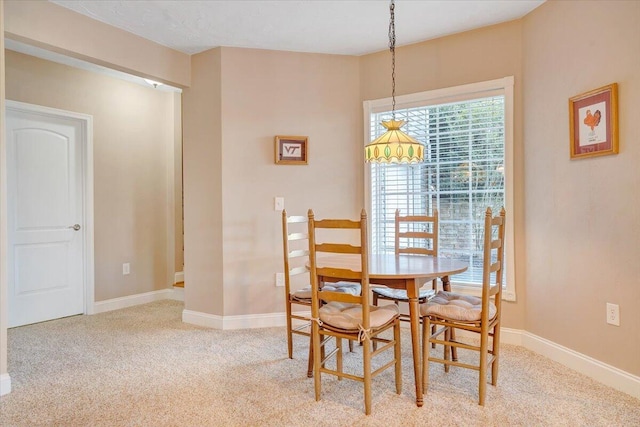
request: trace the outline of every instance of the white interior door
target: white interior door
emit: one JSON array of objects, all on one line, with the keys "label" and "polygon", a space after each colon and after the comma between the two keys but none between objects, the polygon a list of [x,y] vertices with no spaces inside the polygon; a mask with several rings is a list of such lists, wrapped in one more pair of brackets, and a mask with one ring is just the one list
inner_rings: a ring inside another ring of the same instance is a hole
[{"label": "white interior door", "polygon": [[83,122],[77,118],[20,108],[13,109],[8,102],[6,113],[8,212],[8,306],[9,328],[83,313],[85,293],[83,268],[85,223],[83,215],[83,140],[86,134],[83,129]]}]

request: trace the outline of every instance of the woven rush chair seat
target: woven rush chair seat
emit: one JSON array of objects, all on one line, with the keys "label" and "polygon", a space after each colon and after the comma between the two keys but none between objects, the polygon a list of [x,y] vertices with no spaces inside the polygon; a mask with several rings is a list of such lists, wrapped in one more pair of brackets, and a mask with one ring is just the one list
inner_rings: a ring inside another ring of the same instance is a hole
[{"label": "woven rush chair seat", "polygon": [[[337,330],[342,330],[353,333],[358,331],[363,322],[362,311],[362,307],[357,304],[340,303],[334,301],[322,306],[319,311],[319,317],[325,326]],[[376,330],[386,325],[395,319],[399,314],[399,310],[397,306],[393,304],[382,306],[370,306],[370,329]]]},{"label": "woven rush chair seat", "polygon": [[[402,289],[396,289],[383,287],[370,288],[374,294],[377,294],[378,298],[384,299],[397,300],[401,302],[408,302],[408,298],[406,290]],[[419,293],[419,302],[424,303],[428,299],[435,295],[435,290],[431,289],[421,289]]]},{"label": "woven rush chair seat", "polygon": [[[482,299],[474,296],[457,294],[444,291],[440,291],[426,304],[421,305],[421,315],[425,316],[434,315],[446,319],[464,322],[477,322],[481,320],[482,310]],[[495,304],[491,301],[488,306],[489,310],[489,319],[493,319],[497,312]]]},{"label": "woven rush chair seat", "polygon": [[[329,283],[324,285],[323,289],[327,291],[347,293],[353,295],[360,295],[361,291],[361,286],[359,283],[351,282],[338,282],[334,283]],[[294,299],[301,302],[307,302],[310,304],[312,296],[312,290],[310,285],[306,287],[292,293],[291,296]]]}]

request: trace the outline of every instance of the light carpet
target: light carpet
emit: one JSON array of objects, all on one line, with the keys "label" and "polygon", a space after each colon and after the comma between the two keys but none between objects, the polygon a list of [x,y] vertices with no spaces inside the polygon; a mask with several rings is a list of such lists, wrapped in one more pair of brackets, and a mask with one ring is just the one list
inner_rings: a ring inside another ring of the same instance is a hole
[{"label": "light carpet", "polygon": [[[161,301],[139,306],[90,316],[77,316],[9,330],[9,367],[13,392],[0,398],[0,426],[432,426],[640,426],[640,400],[605,386],[521,347],[504,345],[502,349],[498,387],[488,386],[485,407],[477,405],[477,372],[454,368],[446,375],[440,365],[431,365],[430,384],[422,409],[415,406],[410,338],[407,330],[403,330],[403,394],[395,395],[392,369],[373,379],[372,415],[364,415],[363,388],[361,383],[323,375],[323,400],[315,402],[312,379],[306,377],[307,340],[296,336],[294,360],[287,359],[285,328],[273,328],[225,331],[202,328],[181,323],[182,302]],[[347,369],[356,369],[361,363],[360,350],[357,345],[353,353],[344,353]]]}]

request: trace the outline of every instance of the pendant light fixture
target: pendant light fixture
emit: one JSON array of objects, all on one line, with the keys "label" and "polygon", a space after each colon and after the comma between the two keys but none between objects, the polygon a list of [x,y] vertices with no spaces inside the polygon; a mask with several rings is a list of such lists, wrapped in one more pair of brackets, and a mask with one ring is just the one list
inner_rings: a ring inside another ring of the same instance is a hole
[{"label": "pendant light fixture", "polygon": [[410,136],[406,134],[400,129],[406,122],[402,120],[396,120],[395,109],[395,20],[394,10],[395,6],[394,0],[391,0],[390,5],[389,42],[389,48],[391,53],[392,63],[392,119],[388,121],[383,121],[382,125],[387,129],[385,133],[367,145],[365,147],[365,162],[392,163],[413,163],[422,162],[424,158],[424,145]]}]

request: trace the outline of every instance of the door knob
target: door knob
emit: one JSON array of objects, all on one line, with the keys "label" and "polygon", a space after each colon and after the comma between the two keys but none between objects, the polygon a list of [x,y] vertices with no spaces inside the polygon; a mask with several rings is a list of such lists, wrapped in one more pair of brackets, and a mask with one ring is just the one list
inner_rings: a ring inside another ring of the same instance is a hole
[{"label": "door knob", "polygon": [[78,224],[74,224],[76,225],[70,226],[67,228],[71,228],[76,231],[77,231],[81,229],[81,226]]}]

